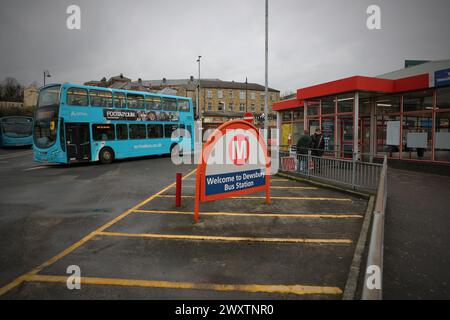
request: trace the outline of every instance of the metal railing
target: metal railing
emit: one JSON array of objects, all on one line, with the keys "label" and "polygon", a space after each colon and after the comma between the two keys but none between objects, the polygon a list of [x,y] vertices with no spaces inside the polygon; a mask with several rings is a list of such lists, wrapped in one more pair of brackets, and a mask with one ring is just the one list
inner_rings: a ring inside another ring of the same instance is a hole
[{"label": "metal railing", "polygon": [[293,146],[288,152],[281,148],[279,153],[280,157],[280,167],[281,171],[290,171],[309,178],[315,178],[338,184],[348,186],[354,189],[361,189],[375,192],[377,189],[383,165],[378,163],[360,161],[360,155],[354,155],[349,159],[330,156],[327,151],[311,149],[303,150],[298,150]]},{"label": "metal railing", "polygon": [[384,239],[384,228],[385,212],[387,201],[387,159],[385,156],[378,186],[377,195],[373,215],[371,235],[369,246],[366,270],[362,293],[362,300],[378,300],[382,299],[382,286]]}]

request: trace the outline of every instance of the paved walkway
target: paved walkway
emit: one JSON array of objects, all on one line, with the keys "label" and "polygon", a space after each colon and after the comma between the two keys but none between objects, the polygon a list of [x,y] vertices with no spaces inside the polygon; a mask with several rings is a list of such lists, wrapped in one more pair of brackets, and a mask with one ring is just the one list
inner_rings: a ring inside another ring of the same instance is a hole
[{"label": "paved walkway", "polygon": [[384,287],[383,299],[450,299],[450,177],[446,176],[395,169],[389,169],[388,176],[388,202],[385,225]]}]

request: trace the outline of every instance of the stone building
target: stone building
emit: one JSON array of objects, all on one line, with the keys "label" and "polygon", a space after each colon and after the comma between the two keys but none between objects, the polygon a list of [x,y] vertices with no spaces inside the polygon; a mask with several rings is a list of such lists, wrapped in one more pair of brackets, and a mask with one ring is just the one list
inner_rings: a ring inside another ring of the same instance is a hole
[{"label": "stone building", "polygon": [[[122,75],[112,77],[108,80],[105,78],[99,81],[89,81],[84,84],[89,85],[131,90],[155,92],[162,92],[192,98],[197,118],[201,118],[203,123],[206,128],[215,127],[231,119],[242,119],[244,113],[250,113],[254,114],[256,124],[261,125],[264,121],[265,87],[255,83],[246,82],[224,81],[217,79],[202,79],[200,82],[192,76],[188,79],[168,79],[164,78],[159,80],[140,80],[134,81]],[[272,104],[280,100],[280,91],[269,88],[269,104],[268,106],[270,123],[272,127],[276,126],[275,115],[272,108]],[[197,108],[197,88],[200,83],[199,108]]]}]

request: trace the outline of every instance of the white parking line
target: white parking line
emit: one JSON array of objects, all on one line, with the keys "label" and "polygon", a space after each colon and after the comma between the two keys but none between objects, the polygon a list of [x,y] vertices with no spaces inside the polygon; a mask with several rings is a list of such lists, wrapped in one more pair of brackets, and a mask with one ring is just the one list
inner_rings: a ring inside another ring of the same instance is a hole
[{"label": "white parking line", "polygon": [[46,166],[42,165],[40,166],[38,166],[25,169],[22,171],[29,171],[41,169],[46,168]]}]

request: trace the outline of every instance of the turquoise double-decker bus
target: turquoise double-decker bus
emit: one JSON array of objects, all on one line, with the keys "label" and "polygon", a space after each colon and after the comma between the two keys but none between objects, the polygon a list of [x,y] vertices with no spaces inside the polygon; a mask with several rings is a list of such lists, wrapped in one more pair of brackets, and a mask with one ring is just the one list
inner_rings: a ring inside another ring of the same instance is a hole
[{"label": "turquoise double-decker bus", "polygon": [[31,146],[33,143],[32,130],[33,132],[33,118],[24,116],[8,116],[0,118],[0,146],[3,147]]},{"label": "turquoise double-decker bus", "polygon": [[34,124],[33,137],[34,160],[43,163],[67,163],[98,161],[106,164],[118,159],[175,153],[192,152],[194,144],[194,117],[192,103],[192,99],[183,97],[135,91],[69,84],[48,85],[40,89]]}]

